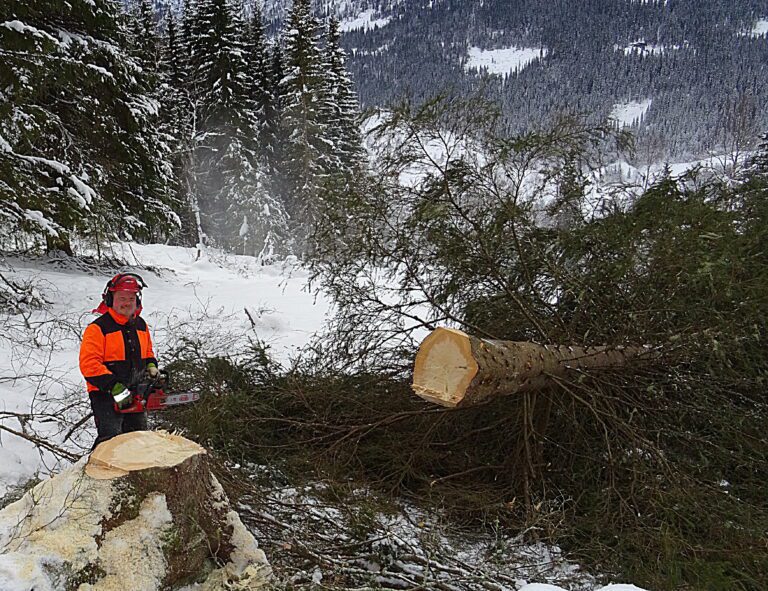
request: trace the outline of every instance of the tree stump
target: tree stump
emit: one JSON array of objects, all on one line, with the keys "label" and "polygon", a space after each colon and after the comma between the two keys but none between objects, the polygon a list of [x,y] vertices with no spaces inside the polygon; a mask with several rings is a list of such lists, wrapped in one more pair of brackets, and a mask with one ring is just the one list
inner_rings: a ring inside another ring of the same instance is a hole
[{"label": "tree stump", "polygon": [[262,588],[268,582],[271,570],[262,551],[230,506],[225,493],[209,469],[208,456],[202,447],[184,438],[163,432],[142,431],[124,434],[100,444],[93,453],[60,474],[36,486],[20,500],[0,511],[0,589],[109,591],[114,590],[153,591],[201,582],[201,591],[228,588],[246,590]]}]

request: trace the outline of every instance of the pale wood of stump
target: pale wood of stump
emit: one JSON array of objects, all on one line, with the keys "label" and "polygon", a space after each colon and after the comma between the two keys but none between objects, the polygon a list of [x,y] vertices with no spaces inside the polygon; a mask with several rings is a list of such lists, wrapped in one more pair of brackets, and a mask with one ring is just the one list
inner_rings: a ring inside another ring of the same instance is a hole
[{"label": "pale wood of stump", "polygon": [[97,480],[118,478],[133,472],[154,468],[171,468],[181,464],[191,457],[200,454],[205,454],[206,450],[190,440],[163,431],[137,431],[117,436],[98,445],[91,455],[85,470],[87,475]]}]

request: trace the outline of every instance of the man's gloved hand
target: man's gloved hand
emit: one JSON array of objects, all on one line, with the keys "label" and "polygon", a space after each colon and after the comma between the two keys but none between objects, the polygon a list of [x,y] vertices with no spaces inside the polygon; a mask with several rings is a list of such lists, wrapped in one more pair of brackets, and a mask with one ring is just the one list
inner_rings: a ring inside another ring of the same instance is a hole
[{"label": "man's gloved hand", "polygon": [[121,410],[130,407],[133,402],[133,396],[130,390],[126,386],[121,383],[116,383],[113,387],[111,391],[112,396],[117,406]]},{"label": "man's gloved hand", "polygon": [[167,387],[168,383],[168,373],[164,370],[159,370],[155,364],[151,363],[147,365],[146,372],[147,376],[156,384],[163,388]]}]

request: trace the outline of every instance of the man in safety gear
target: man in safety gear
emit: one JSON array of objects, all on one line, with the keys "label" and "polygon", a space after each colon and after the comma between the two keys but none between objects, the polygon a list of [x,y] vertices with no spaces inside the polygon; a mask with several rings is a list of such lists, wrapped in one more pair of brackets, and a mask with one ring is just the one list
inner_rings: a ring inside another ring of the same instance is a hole
[{"label": "man in safety gear", "polygon": [[141,316],[141,291],[146,285],[140,276],[132,273],[121,273],[112,278],[107,284],[102,295],[102,302],[94,312],[102,314],[85,329],[81,345],[79,360],[81,372],[85,378],[97,429],[97,437],[94,446],[119,434],[147,429],[146,411],[126,413],[119,412],[133,405],[133,391],[147,374],[153,380],[159,373],[148,326]]}]

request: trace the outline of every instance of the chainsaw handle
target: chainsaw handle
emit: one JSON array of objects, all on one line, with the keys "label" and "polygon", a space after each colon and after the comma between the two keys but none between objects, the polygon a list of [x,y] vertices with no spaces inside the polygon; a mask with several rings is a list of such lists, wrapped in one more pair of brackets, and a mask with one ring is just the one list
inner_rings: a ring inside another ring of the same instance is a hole
[{"label": "chainsaw handle", "polygon": [[168,386],[170,379],[169,373],[165,370],[160,370],[154,378],[148,377],[148,373],[144,375],[149,378],[141,383],[148,383],[148,391],[158,387],[163,388]]},{"label": "chainsaw handle", "polygon": [[146,402],[143,396],[136,392],[133,396],[133,401],[131,405],[127,407],[122,409],[118,407],[117,403],[114,403],[115,411],[121,414],[128,414],[135,413],[144,412],[146,408]]},{"label": "chainsaw handle", "polygon": [[133,403],[124,409],[119,408],[116,403],[114,406],[115,411],[121,414],[126,414],[143,412],[147,411],[151,394],[156,391],[162,392],[161,378],[159,373],[157,378],[149,380],[143,380],[134,386],[129,387],[133,397]]}]

